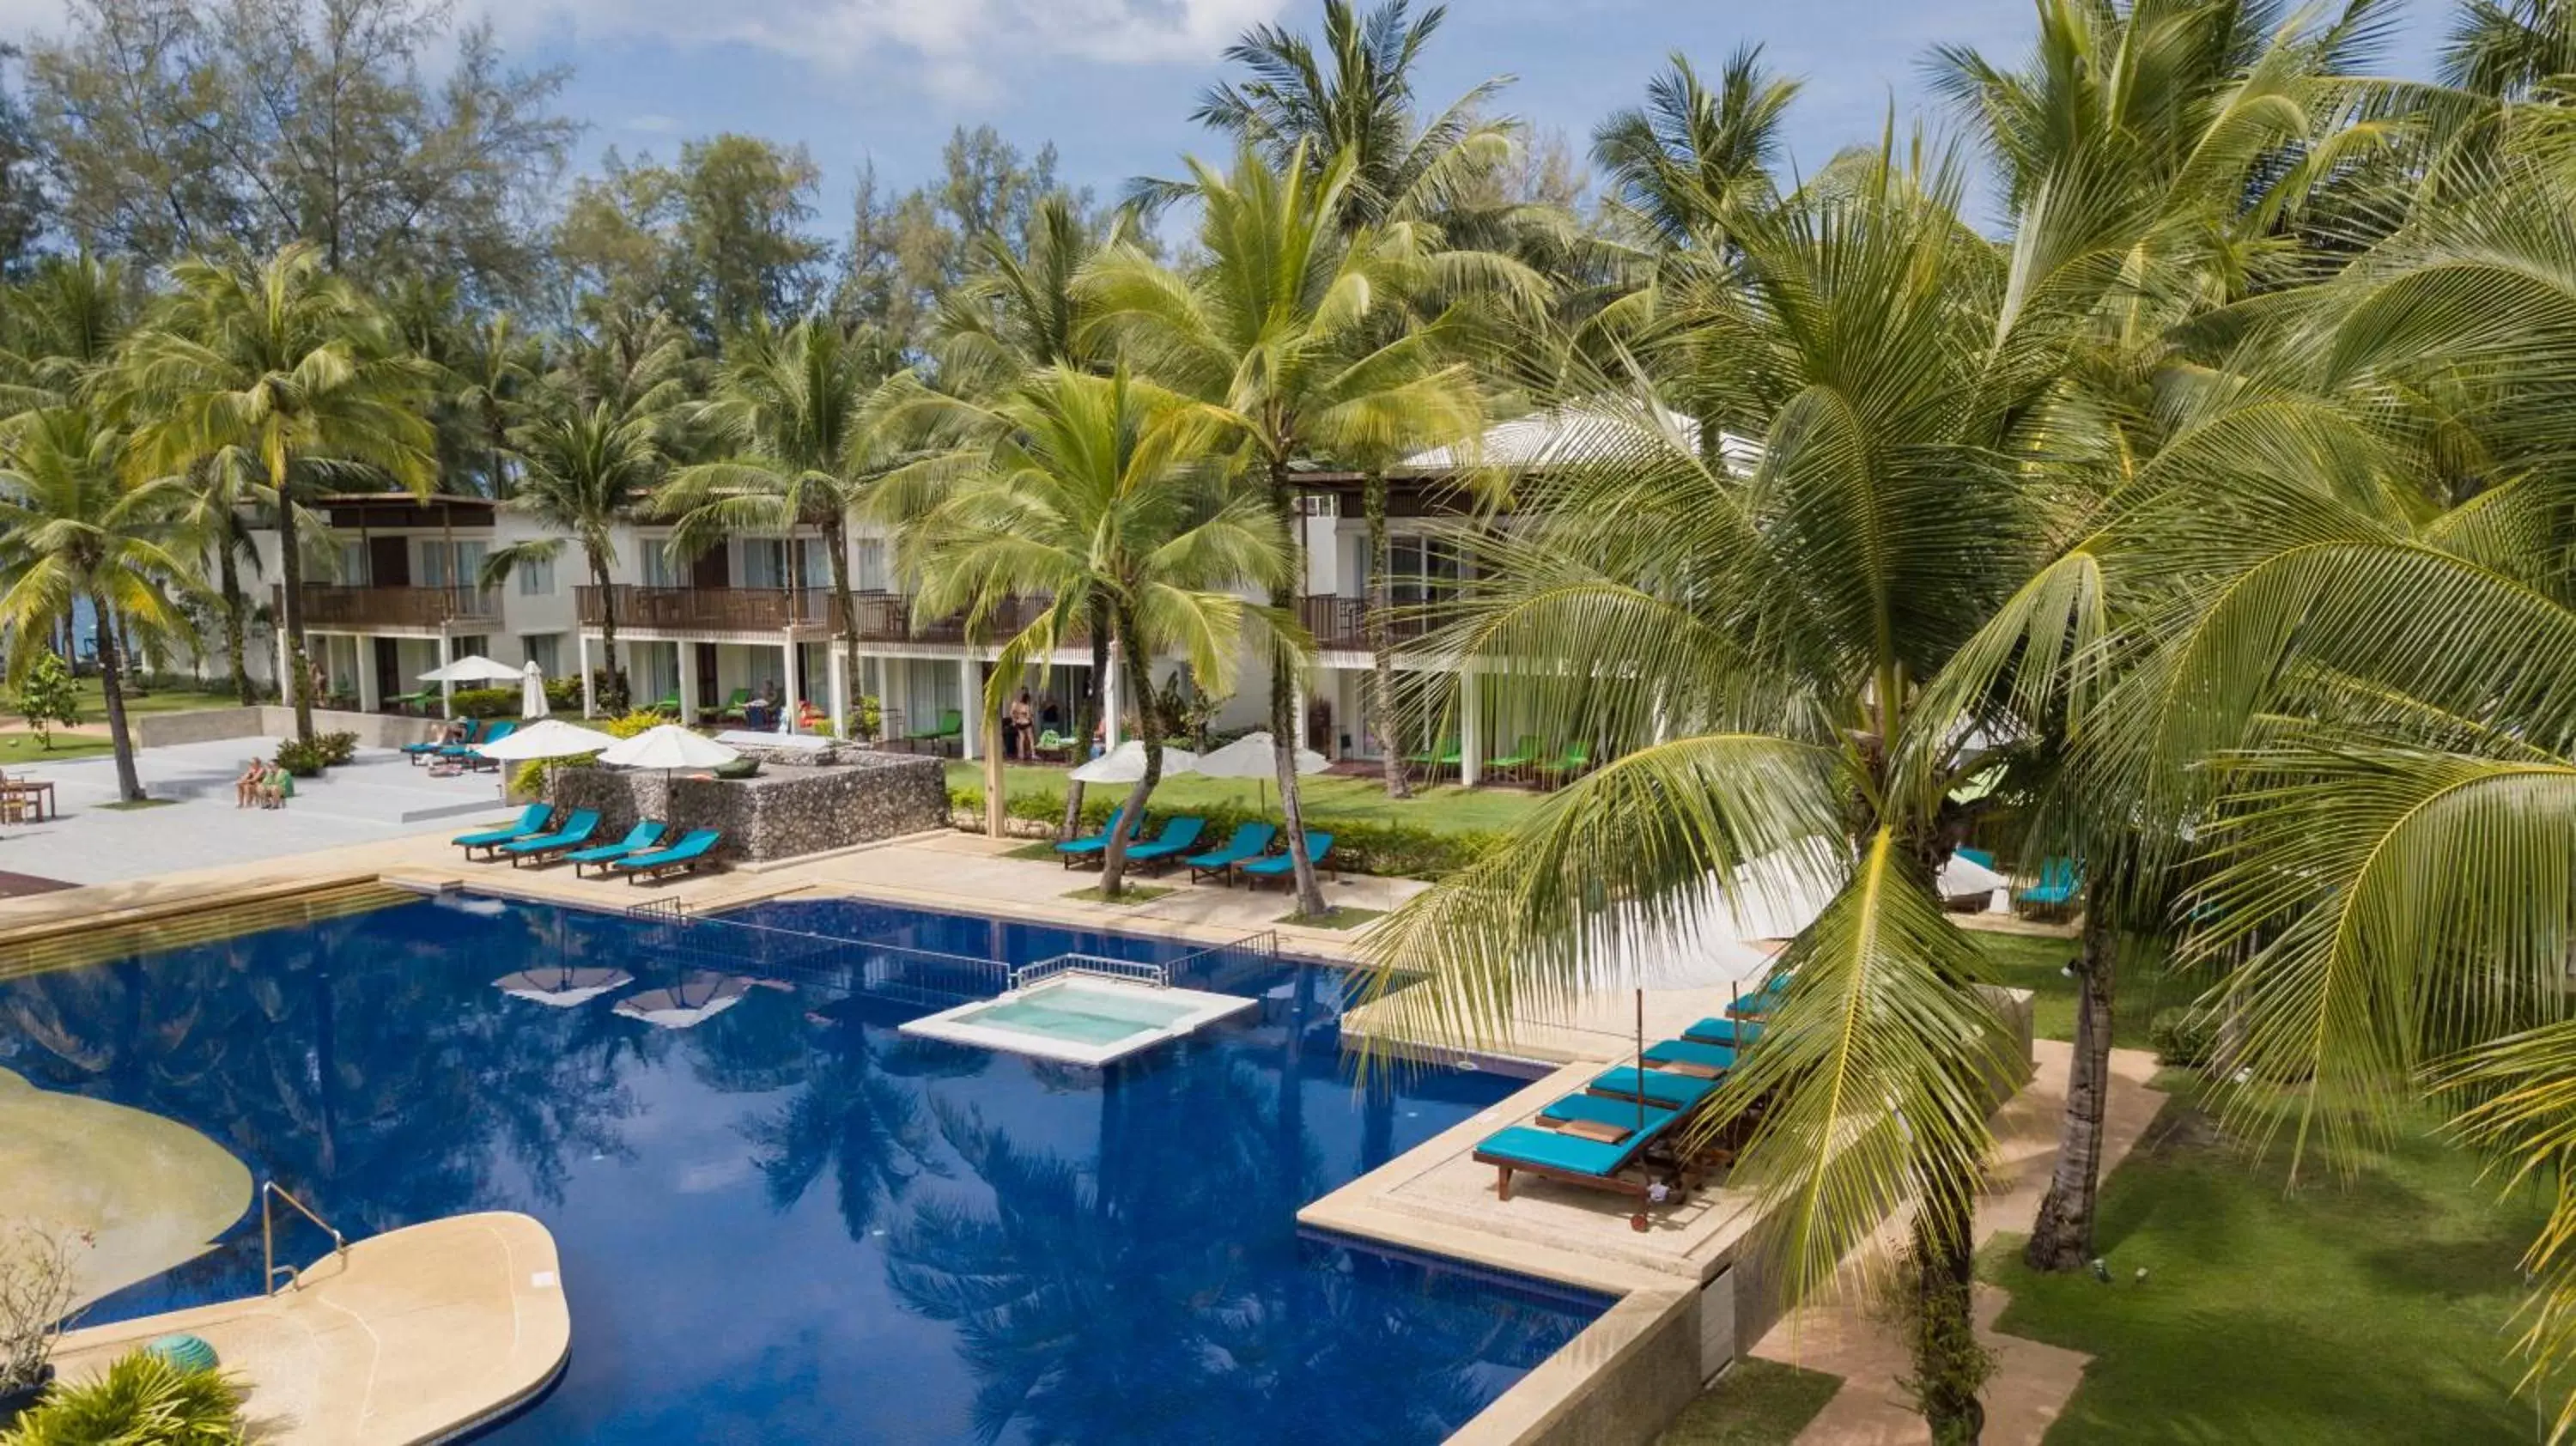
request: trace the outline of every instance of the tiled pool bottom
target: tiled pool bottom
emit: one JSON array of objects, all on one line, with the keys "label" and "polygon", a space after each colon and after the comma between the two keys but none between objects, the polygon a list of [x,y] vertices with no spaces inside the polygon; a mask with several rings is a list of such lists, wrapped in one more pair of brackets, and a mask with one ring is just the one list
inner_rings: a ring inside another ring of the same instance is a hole
[{"label": "tiled pool bottom", "polygon": [[[502,995],[490,981],[533,964],[626,970],[636,991],[666,988],[705,961],[656,956],[655,927],[606,916],[477,901],[477,912],[427,903],[0,986],[0,1066],[195,1124],[356,1234],[476,1208],[524,1208],[557,1234],[574,1323],[573,1363],[557,1391],[488,1439],[518,1442],[1434,1442],[1598,1315],[1605,1302],[1422,1265],[1295,1233],[1296,1208],[1501,1097],[1503,1082],[1432,1074],[1359,1095],[1337,1058],[1331,977],[1290,968],[1195,982],[1262,999],[1258,1012],[1099,1071],[903,1037],[922,1000],[760,989],[692,1029],[663,1030],[612,1013],[617,994],[561,1009]],[[1018,963],[1072,950],[1139,959],[1173,958],[1179,946],[860,906],[778,905],[758,911],[764,921]],[[198,1263],[108,1301],[95,1318],[116,1318],[256,1290],[260,1242],[254,1217]]]}]

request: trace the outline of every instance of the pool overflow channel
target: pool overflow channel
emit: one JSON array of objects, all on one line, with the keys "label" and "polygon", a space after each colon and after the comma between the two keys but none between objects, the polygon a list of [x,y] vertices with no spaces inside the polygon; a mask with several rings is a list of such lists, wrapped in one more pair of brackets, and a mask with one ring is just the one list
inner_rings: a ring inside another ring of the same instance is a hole
[{"label": "pool overflow channel", "polygon": [[696,972],[755,973],[936,1010],[899,1026],[905,1034],[1080,1065],[1101,1066],[1190,1034],[1259,1005],[1256,998],[1180,987],[1171,982],[1196,967],[1221,975],[1229,964],[1256,970],[1274,967],[1280,959],[1277,934],[1269,930],[1158,963],[1070,951],[1024,965],[817,934],[690,912],[675,898],[628,907],[627,918],[653,927],[652,946]]}]

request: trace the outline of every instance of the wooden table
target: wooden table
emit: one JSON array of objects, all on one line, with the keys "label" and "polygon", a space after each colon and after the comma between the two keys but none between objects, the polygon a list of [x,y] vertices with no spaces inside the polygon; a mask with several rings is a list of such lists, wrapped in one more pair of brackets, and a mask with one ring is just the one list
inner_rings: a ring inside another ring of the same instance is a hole
[{"label": "wooden table", "polygon": [[55,786],[51,781],[25,780],[19,781],[0,782],[0,795],[35,799],[37,822],[60,816],[55,796]]}]

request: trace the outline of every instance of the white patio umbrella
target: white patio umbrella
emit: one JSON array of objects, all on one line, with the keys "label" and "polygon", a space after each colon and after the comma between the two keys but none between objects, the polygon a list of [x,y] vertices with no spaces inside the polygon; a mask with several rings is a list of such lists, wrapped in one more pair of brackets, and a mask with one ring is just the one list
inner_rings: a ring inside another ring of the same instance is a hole
[{"label": "white patio umbrella", "polygon": [[506,683],[519,681],[522,676],[521,670],[477,654],[453,660],[447,664],[418,675],[418,681],[437,683]]},{"label": "white patio umbrella", "polygon": [[[1261,810],[1267,812],[1266,782],[1276,778],[1274,734],[1258,730],[1199,757],[1196,771],[1203,776],[1238,779],[1255,779],[1261,782]],[[1295,755],[1295,771],[1302,776],[1322,773],[1330,766],[1327,758],[1315,750],[1299,747]]]},{"label": "white patio umbrella", "polygon": [[1991,900],[1994,891],[2006,887],[2009,880],[1996,871],[1954,852],[1936,873],[1937,892],[1945,901],[1984,897]]},{"label": "white patio umbrella", "polygon": [[[1142,741],[1131,739],[1100,757],[1088,762],[1070,772],[1071,779],[1088,784],[1134,784],[1145,776],[1146,754]],[[1166,746],[1161,751],[1161,776],[1165,778],[1198,771],[1199,757],[1188,750]]]},{"label": "white patio umbrella", "polygon": [[522,719],[534,720],[546,718],[551,711],[545,688],[545,676],[539,664],[532,660],[525,665],[521,675],[522,687]]},{"label": "white patio umbrella", "polygon": [[614,1007],[616,1013],[665,1029],[689,1029],[739,1003],[753,985],[753,980],[712,972],[693,973],[674,988],[648,991],[628,997]]},{"label": "white patio umbrella", "polygon": [[737,760],[739,751],[677,724],[664,723],[627,739],[615,741],[600,754],[599,762],[624,767],[673,769],[714,767]]},{"label": "white patio umbrella", "polygon": [[602,751],[621,742],[611,734],[552,718],[546,718],[511,733],[497,742],[476,746],[474,752],[498,761],[521,761],[578,756]]},{"label": "white patio umbrella", "polygon": [[632,975],[616,969],[552,967],[512,973],[494,981],[494,986],[509,996],[552,1007],[570,1008],[635,982]]}]

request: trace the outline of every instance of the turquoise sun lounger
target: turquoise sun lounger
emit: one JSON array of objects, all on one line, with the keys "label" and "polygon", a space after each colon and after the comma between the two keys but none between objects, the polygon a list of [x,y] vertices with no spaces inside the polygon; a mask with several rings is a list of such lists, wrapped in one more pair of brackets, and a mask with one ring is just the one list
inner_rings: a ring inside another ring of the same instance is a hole
[{"label": "turquoise sun lounger", "polygon": [[[1241,865],[1239,869],[1248,882],[1257,887],[1264,880],[1293,877],[1294,859],[1292,854],[1284,850]],[[1309,860],[1320,871],[1333,846],[1333,833],[1309,831],[1305,836]]]},{"label": "turquoise sun lounger", "polygon": [[1149,842],[1141,841],[1133,843],[1126,849],[1126,858],[1132,863],[1163,863],[1196,847],[1206,822],[1200,817],[1182,817],[1168,821],[1157,837]]},{"label": "turquoise sun lounger", "polygon": [[1660,1042],[1646,1049],[1642,1057],[1649,1067],[1668,1072],[1714,1078],[1733,1067],[1737,1055],[1731,1046],[1698,1043],[1685,1038]]},{"label": "turquoise sun lounger", "polygon": [[532,803],[527,806],[517,823],[506,827],[469,833],[452,839],[452,843],[463,848],[469,861],[479,849],[496,854],[501,845],[543,833],[552,811],[548,804]]},{"label": "turquoise sun lounger", "polygon": [[721,841],[721,831],[713,829],[694,829],[670,847],[611,861],[606,866],[610,871],[625,874],[631,884],[677,872],[691,872],[713,860],[714,851]]},{"label": "turquoise sun lounger", "polygon": [[577,877],[589,866],[597,863],[605,873],[608,862],[651,851],[669,830],[667,825],[657,820],[639,821],[619,842],[577,850],[564,856],[565,860],[575,863]]},{"label": "turquoise sun lounger", "polygon": [[1067,868],[1098,858],[1104,853],[1110,836],[1119,828],[1123,814],[1123,806],[1113,811],[1104,827],[1099,833],[1059,842],[1053,847]]},{"label": "turquoise sun lounger", "polygon": [[1726,1046],[1740,1050],[1748,1046],[1760,1037],[1764,1026],[1754,1021],[1741,1021],[1718,1017],[1708,1017],[1697,1021],[1684,1030],[1682,1039],[1699,1043]]},{"label": "turquoise sun lounger", "polygon": [[1632,1066],[1621,1066],[1606,1071],[1592,1080],[1586,1089],[1594,1095],[1624,1100],[1643,1099],[1650,1105],[1686,1111],[1702,1104],[1719,1088],[1718,1082],[1652,1069],[1641,1071]]},{"label": "turquoise sun lounger", "polygon": [[1239,824],[1226,844],[1218,849],[1186,857],[1181,861],[1189,868],[1193,882],[1205,877],[1225,878],[1239,865],[1259,858],[1269,849],[1278,832],[1274,825],[1255,822]]},{"label": "turquoise sun lounger", "polygon": [[[400,750],[414,766],[420,766],[454,745],[436,741],[425,741],[404,745]],[[479,720],[467,720],[461,741],[469,745],[478,742],[482,724]]]},{"label": "turquoise sun lounger", "polygon": [[[1640,1125],[1634,1104],[1575,1096],[1562,1100],[1541,1115],[1542,1124],[1509,1126],[1483,1138],[1472,1155],[1476,1161],[1497,1167],[1497,1198],[1508,1202],[1516,1172],[1589,1188],[1606,1190],[1647,1200],[1654,1198],[1658,1184],[1681,1190],[1679,1171],[1668,1171],[1661,1181],[1646,1167],[1649,1150],[1679,1115],[1672,1110],[1648,1109]],[[1648,1228],[1642,1207],[1630,1220],[1633,1230]]]},{"label": "turquoise sun lounger", "polygon": [[498,852],[508,857],[514,868],[524,863],[549,861],[552,855],[586,845],[597,829],[602,817],[596,809],[578,809],[573,812],[560,829],[548,833],[519,839],[501,845]]}]

